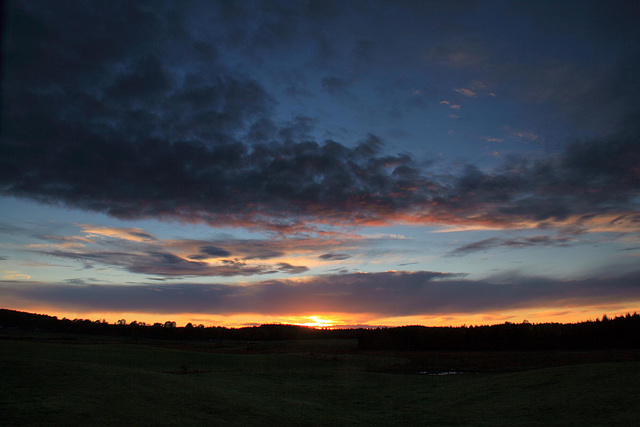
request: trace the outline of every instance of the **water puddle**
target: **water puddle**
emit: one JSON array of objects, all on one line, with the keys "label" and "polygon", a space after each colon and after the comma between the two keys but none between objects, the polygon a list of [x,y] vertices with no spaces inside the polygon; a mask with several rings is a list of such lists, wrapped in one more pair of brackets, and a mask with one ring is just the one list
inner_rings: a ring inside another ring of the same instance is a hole
[{"label": "water puddle", "polygon": [[463,372],[457,371],[443,371],[439,372],[425,371],[421,371],[417,374],[435,376],[454,375],[463,374]]}]

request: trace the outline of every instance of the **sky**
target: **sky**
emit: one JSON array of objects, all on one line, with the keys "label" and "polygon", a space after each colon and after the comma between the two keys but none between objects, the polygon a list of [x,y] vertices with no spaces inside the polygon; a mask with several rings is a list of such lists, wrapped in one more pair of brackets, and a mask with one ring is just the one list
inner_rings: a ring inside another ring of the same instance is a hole
[{"label": "sky", "polygon": [[420,324],[429,326],[518,322],[576,322],[640,309],[640,33],[638,0],[598,1],[181,1],[8,1],[3,3],[0,133],[0,307],[74,318],[234,326],[281,323],[337,327]]}]

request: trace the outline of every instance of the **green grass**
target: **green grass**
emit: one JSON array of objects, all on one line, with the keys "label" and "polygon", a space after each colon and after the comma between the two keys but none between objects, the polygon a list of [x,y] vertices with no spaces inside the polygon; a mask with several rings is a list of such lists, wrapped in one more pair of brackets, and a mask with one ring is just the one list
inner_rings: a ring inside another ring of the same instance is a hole
[{"label": "green grass", "polygon": [[584,364],[503,374],[471,374],[448,376],[404,375],[364,371],[331,357],[273,353],[235,354],[197,352],[128,344],[107,343],[79,344],[0,340],[0,424],[5,425],[374,425],[519,425],[637,425],[640,421],[640,398],[636,393],[640,386],[640,362]]}]

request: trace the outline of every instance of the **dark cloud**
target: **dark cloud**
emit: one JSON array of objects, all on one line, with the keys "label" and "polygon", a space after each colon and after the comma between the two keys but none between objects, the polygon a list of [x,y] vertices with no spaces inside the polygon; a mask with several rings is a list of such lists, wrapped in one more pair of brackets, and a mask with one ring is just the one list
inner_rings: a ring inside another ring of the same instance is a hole
[{"label": "dark cloud", "polygon": [[595,140],[573,143],[559,156],[552,156],[533,161],[513,159],[491,172],[484,172],[472,166],[467,167],[463,175],[448,187],[445,197],[437,199],[438,203],[434,210],[437,217],[445,218],[449,214],[452,220],[474,213],[476,223],[503,224],[508,227],[521,221],[532,222],[541,226],[577,216],[587,220],[589,216],[607,213],[624,213],[634,217],[638,207],[635,199],[640,187],[639,175],[634,165],[640,155],[640,145],[632,138],[619,136],[604,140]]},{"label": "dark cloud", "polygon": [[449,255],[463,255],[468,253],[487,250],[500,247],[512,248],[516,249],[535,246],[568,246],[573,240],[572,238],[565,236],[554,237],[550,236],[540,235],[521,238],[513,238],[509,239],[501,238],[490,238],[464,245],[453,250]]},{"label": "dark cloud", "polygon": [[202,246],[200,249],[201,253],[212,256],[217,257],[227,257],[231,255],[231,253],[221,248],[214,246]]},{"label": "dark cloud", "polygon": [[152,235],[148,233],[140,231],[130,231],[129,234],[134,237],[138,237],[143,239],[154,240],[155,240],[155,237]]},{"label": "dark cloud", "polygon": [[288,263],[280,263],[278,264],[277,265],[277,271],[285,272],[291,274],[299,274],[308,271],[308,268],[304,266],[294,266]]},{"label": "dark cloud", "polygon": [[240,258],[245,261],[256,260],[266,260],[281,257],[286,255],[290,248],[302,243],[302,244],[309,243],[308,241],[298,241],[294,239],[292,240],[230,240],[219,243],[224,245]]},{"label": "dark cloud", "polygon": [[[316,230],[324,224],[345,225],[380,224],[396,221],[415,223],[517,227],[523,224],[546,226],[572,218],[608,213],[630,215],[638,211],[637,196],[640,187],[638,129],[632,119],[612,137],[572,143],[563,154],[533,161],[512,160],[489,172],[470,166],[460,173],[441,176],[417,166],[409,154],[384,155],[379,138],[371,136],[353,147],[334,141],[317,142],[312,138],[314,122],[302,116],[287,125],[274,120],[275,99],[259,82],[240,72],[233,72],[220,62],[219,48],[203,38],[188,24],[187,3],[108,2],[29,3],[17,1],[8,3],[2,54],[3,64],[0,157],[0,194],[104,213],[122,219],[158,218],[272,230],[284,234]],[[231,35],[226,43],[265,49],[296,42],[298,28],[281,24],[312,16],[335,17],[341,14],[320,12],[313,7],[303,10],[284,3],[231,6],[225,2],[209,6],[230,19],[224,34]],[[629,65],[616,68],[624,76],[612,94],[637,93],[637,81]],[[357,42],[356,61],[372,61],[381,42]],[[268,251],[244,258],[267,259],[278,255]],[[197,261],[182,260],[184,268],[200,271]],[[621,101],[626,118],[637,105],[635,94],[633,106]],[[344,82],[326,79],[327,89],[336,90]]]},{"label": "dark cloud", "polygon": [[502,240],[498,238],[490,238],[464,245],[455,249],[451,254],[454,255],[458,255],[470,252],[481,251],[496,247],[501,245]]},{"label": "dark cloud", "polygon": [[346,254],[332,253],[325,253],[327,254],[322,254],[317,257],[319,258],[328,261],[333,261],[344,260],[350,258],[351,256]]},{"label": "dark cloud", "polygon": [[0,282],[0,296],[14,306],[31,304],[41,306],[50,304],[62,309],[97,311],[123,311],[165,313],[179,313],[183,312],[216,314],[239,313],[285,314],[290,315],[329,312],[342,312],[376,314],[382,316],[430,315],[446,313],[474,313],[501,310],[557,306],[565,307],[627,302],[640,299],[640,274],[636,271],[627,274],[562,281],[548,278],[514,276],[492,280],[465,280],[456,275],[434,272],[413,272],[356,273],[317,277],[304,281],[266,281],[244,286],[222,285],[173,284],[129,286],[61,284],[49,283],[21,283],[18,287],[12,282]]},{"label": "dark cloud", "polygon": [[505,239],[502,245],[507,247],[514,248],[522,248],[532,246],[567,246],[573,239],[566,237],[534,236],[518,239]]},{"label": "dark cloud", "polygon": [[[388,195],[397,185],[387,165],[412,163],[408,156],[385,157],[335,143],[300,142],[310,131],[310,121],[302,116],[289,125],[274,126],[270,118],[273,101],[258,82],[238,74],[232,75],[219,63],[202,64],[197,55],[184,62],[172,57],[181,49],[202,51],[204,44],[171,27],[167,12],[160,8],[151,12],[141,4],[129,6],[125,17],[111,11],[100,16],[100,25],[78,24],[102,12],[80,2],[47,9],[12,7],[4,60],[6,76],[3,80],[3,104],[13,108],[3,108],[2,144],[0,148],[0,189],[1,193],[101,212],[123,219],[161,217],[221,225],[268,227],[285,232],[301,224],[300,219],[324,210],[328,221],[343,221],[351,211],[360,210],[367,216],[367,203],[393,210],[394,200]],[[129,33],[127,19],[134,17],[155,28],[151,35]]]}]

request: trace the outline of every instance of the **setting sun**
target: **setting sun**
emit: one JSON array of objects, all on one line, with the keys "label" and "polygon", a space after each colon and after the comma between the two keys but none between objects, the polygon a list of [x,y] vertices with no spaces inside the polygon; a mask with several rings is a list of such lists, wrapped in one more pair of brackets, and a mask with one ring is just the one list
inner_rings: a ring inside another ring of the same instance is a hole
[{"label": "setting sun", "polygon": [[330,328],[334,326],[335,322],[331,320],[317,316],[307,316],[306,318],[310,322],[304,322],[298,323],[299,325],[317,328]]}]

